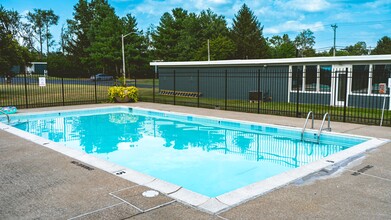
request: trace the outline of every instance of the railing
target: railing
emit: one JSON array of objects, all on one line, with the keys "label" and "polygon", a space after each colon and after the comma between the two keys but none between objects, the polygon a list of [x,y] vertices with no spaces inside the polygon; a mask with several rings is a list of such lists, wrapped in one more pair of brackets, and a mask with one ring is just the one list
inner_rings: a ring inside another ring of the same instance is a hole
[{"label": "railing", "polygon": [[303,127],[301,134],[301,138],[302,142],[304,139],[304,135],[307,124],[310,116],[312,116],[312,124],[311,129],[315,128],[314,127],[314,116],[312,111],[309,111],[307,115],[306,120]]},{"label": "railing", "polygon": [[[318,143],[320,140],[320,136],[323,130],[331,131],[330,122],[331,124],[330,119],[330,115],[327,113],[325,113],[320,127],[318,131],[317,137]],[[323,127],[327,116],[328,118],[328,127],[324,129]]]},{"label": "railing", "polygon": [[0,113],[4,114],[7,118],[8,123],[10,123],[10,119],[9,115],[5,112],[1,110],[0,109]]}]

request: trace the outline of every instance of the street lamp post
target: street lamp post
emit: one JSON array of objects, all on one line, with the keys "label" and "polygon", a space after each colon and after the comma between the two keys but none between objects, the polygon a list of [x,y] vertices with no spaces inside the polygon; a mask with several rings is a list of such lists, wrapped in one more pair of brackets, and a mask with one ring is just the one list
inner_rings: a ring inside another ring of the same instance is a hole
[{"label": "street lamp post", "polygon": [[134,32],[130,32],[130,33],[123,35],[123,34],[121,35],[122,45],[122,53],[123,69],[123,75],[124,85],[126,85],[126,75],[125,64],[125,60],[124,45],[124,38]]}]

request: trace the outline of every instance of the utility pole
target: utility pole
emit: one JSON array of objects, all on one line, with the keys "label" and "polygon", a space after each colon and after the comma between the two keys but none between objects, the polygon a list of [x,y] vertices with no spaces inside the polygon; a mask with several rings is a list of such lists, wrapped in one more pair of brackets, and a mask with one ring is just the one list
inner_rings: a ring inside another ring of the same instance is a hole
[{"label": "utility pole", "polygon": [[335,24],[330,26],[333,28],[334,34],[334,41],[333,52],[333,56],[337,55],[336,54],[336,28],[339,27]]},{"label": "utility pole", "polygon": [[129,35],[133,33],[134,32],[130,32],[130,33],[123,35],[125,34],[121,34],[122,50],[122,54],[123,70],[123,81],[124,79],[123,84],[124,82],[123,86],[127,85],[126,84],[126,77],[125,62],[124,44],[124,38]]},{"label": "utility pole", "polygon": [[209,38],[207,41],[208,55],[208,61],[210,61],[210,47]]}]

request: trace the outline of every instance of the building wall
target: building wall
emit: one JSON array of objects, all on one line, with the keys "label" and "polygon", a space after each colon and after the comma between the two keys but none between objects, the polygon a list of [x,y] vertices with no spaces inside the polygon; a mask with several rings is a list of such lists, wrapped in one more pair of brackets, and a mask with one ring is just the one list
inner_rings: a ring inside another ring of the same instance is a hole
[{"label": "building wall", "polygon": [[263,94],[267,93],[272,97],[273,101],[277,101],[286,102],[288,99],[288,86],[289,66],[273,66],[268,68],[260,67],[238,67],[216,68],[201,68],[189,67],[185,68],[181,67],[175,68],[159,68],[159,90],[174,90],[174,70],[175,72],[175,91],[197,92],[197,83],[199,79],[199,91],[204,98],[213,98],[224,99],[227,94],[227,99],[249,99],[249,91],[258,91],[258,74],[259,78],[260,90]]},{"label": "building wall", "polygon": [[31,62],[31,66],[27,66],[26,69],[26,73],[31,74],[45,74],[45,70],[47,70],[47,63],[45,62]]},{"label": "building wall", "polygon": [[[360,95],[349,95],[348,98],[348,104],[350,107],[367,108],[382,109],[383,107],[384,100],[384,96],[378,96]],[[388,110],[390,98],[389,97],[386,97],[385,109]]]},{"label": "building wall", "polygon": [[47,64],[35,64],[34,67],[34,73],[43,74],[44,74],[45,70],[47,70]]}]

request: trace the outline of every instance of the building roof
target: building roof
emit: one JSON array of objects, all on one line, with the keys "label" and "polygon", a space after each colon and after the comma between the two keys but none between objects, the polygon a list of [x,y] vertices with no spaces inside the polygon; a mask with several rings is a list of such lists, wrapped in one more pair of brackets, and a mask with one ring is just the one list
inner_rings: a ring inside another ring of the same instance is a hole
[{"label": "building roof", "polygon": [[205,61],[187,61],[165,62],[158,61],[150,62],[150,66],[169,67],[204,67],[208,66],[212,67],[225,66],[243,66],[266,65],[281,65],[304,64],[310,64],[312,63],[317,64],[354,63],[391,63],[391,55],[365,55],[361,56],[347,56],[325,57],[316,57],[294,58],[270,59],[258,59],[236,60],[227,60]]},{"label": "building roof", "polygon": [[28,62],[33,65],[34,64],[47,64],[47,62]]}]

